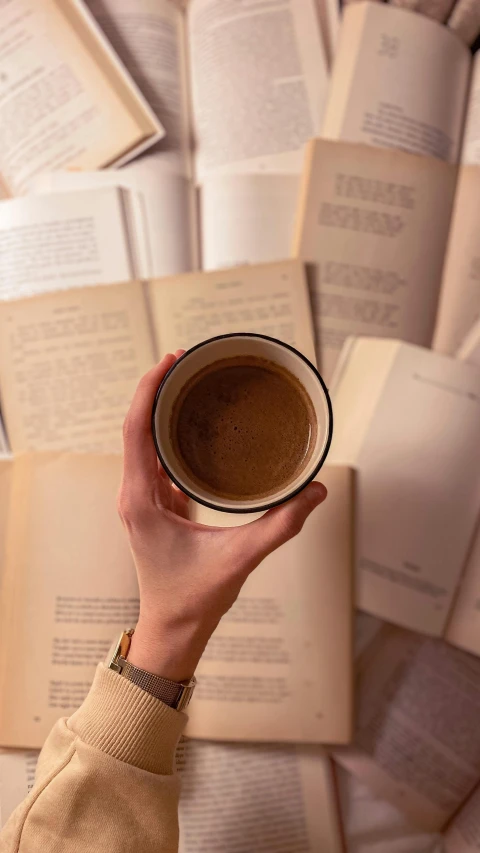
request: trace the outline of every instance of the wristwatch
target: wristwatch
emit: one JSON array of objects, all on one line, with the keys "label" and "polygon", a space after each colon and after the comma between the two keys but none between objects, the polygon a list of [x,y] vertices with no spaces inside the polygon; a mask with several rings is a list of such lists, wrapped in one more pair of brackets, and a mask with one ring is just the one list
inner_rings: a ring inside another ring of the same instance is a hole
[{"label": "wristwatch", "polygon": [[106,663],[107,667],[124,677],[167,705],[179,711],[185,710],[191,699],[196,683],[195,676],[189,682],[175,682],[148,672],[128,662],[127,657],[134,629],[123,632],[109,653]]}]

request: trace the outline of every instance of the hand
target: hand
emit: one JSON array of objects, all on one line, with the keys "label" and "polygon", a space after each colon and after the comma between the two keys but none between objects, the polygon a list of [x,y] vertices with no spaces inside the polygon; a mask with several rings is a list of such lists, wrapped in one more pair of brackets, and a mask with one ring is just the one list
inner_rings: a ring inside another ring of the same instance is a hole
[{"label": "hand", "polygon": [[290,501],[269,511],[261,518],[239,527],[227,528],[209,527],[189,521],[188,498],[172,484],[158,461],[150,430],[150,421],[153,402],[159,383],[183,350],[169,354],[140,381],[124,425],[124,470],[118,505],[120,515],[128,534],[138,576],[140,595],[140,615],[129,653],[129,661],[139,667],[175,681],[184,681],[192,676],[207,643],[221,618],[234,603],[247,577],[267,555],[299,532],[311,511],[326,498],[327,491],[321,483],[314,482]]}]

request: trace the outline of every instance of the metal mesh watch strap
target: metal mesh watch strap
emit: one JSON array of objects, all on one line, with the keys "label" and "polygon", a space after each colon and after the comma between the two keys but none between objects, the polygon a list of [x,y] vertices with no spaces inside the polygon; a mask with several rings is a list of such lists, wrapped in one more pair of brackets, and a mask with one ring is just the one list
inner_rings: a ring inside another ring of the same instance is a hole
[{"label": "metal mesh watch strap", "polygon": [[193,692],[193,688],[195,684],[195,678],[189,684],[177,683],[148,672],[128,662],[125,658],[119,657],[117,663],[119,666],[121,675],[129,680],[147,692],[173,708],[185,707],[188,702],[190,694],[182,704],[182,697],[187,691]]},{"label": "metal mesh watch strap", "polygon": [[126,659],[135,629],[130,629],[121,633],[119,638],[112,647],[107,658],[106,665],[115,672],[138,686],[143,690],[173,708],[180,711],[186,708],[192,696],[196,683],[195,676],[188,682],[178,683],[151,673],[133,665]]}]

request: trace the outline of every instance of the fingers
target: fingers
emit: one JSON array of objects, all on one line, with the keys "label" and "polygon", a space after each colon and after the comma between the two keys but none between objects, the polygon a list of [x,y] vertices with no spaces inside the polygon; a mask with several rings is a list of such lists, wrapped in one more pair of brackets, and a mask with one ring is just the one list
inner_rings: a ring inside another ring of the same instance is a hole
[{"label": "fingers", "polygon": [[310,513],[327,498],[327,489],[322,483],[313,482],[295,497],[284,504],[267,512],[262,518],[244,526],[245,535],[245,545],[253,549],[253,562],[255,566],[269,554],[299,533]]},{"label": "fingers", "polygon": [[153,403],[158,386],[177,358],[174,354],[166,354],[160,362],[143,376],[138,385],[124,423],[123,435],[124,439],[124,481],[151,482],[152,478],[158,474],[157,456],[151,433],[151,416]]}]

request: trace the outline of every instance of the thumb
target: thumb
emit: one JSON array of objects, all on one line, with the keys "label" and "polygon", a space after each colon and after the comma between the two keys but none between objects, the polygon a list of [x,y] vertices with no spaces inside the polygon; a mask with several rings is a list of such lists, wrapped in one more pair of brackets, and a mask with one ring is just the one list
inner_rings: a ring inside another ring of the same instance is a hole
[{"label": "thumb", "polygon": [[299,533],[308,517],[315,508],[327,498],[327,488],[321,482],[312,482],[296,496],[289,501],[269,511],[261,518],[244,526],[246,540],[253,553],[252,560],[256,566],[269,554]]}]

